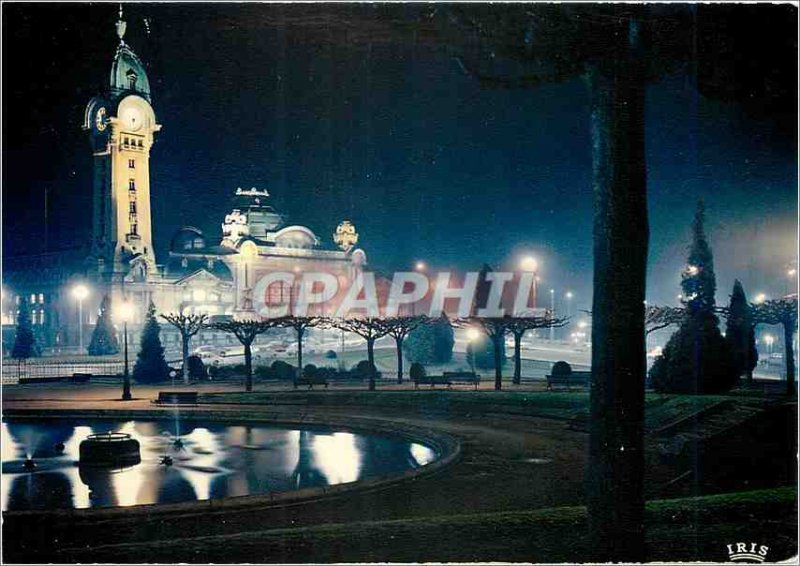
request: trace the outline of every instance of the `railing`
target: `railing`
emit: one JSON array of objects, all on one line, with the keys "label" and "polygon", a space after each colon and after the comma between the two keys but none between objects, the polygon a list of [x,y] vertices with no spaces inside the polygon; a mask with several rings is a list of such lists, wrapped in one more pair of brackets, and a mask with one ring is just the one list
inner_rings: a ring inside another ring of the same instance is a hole
[{"label": "railing", "polygon": [[55,361],[44,358],[24,360],[2,360],[2,385],[9,385],[17,384],[28,379],[43,378],[66,378],[78,373],[107,376],[121,376],[124,371],[124,364],[121,360],[107,361],[83,360],[61,360]]}]

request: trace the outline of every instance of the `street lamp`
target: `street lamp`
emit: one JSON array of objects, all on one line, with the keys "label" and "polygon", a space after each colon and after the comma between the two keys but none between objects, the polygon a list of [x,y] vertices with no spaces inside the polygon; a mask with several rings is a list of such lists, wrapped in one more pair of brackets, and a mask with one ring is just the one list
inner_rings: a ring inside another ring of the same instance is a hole
[{"label": "street lamp", "polygon": [[[417,261],[414,266],[414,271],[421,273],[426,273],[427,269],[427,264],[423,261]],[[416,316],[416,301],[411,303],[412,316]],[[425,297],[422,298],[427,297],[428,290],[426,289]],[[427,273],[426,278],[427,280]]]},{"label": "street lamp", "polygon": [[123,321],[124,343],[124,374],[122,400],[124,401],[131,400],[132,398],[130,390],[130,378],[128,358],[128,330],[127,326],[133,315],[133,306],[129,299],[125,299],[119,307],[118,316]]},{"label": "street lamp", "polygon": [[797,268],[789,268],[786,273],[787,277],[786,282],[786,295],[789,295],[792,291],[792,282],[793,278],[797,275]]},{"label": "street lamp", "polygon": [[467,331],[467,337],[471,351],[470,362],[470,367],[473,374],[475,373],[475,353],[473,348],[472,350],[472,344],[479,338],[480,334],[478,330],[474,328],[469,328]]},{"label": "street lamp", "polygon": [[82,354],[84,349],[83,334],[83,322],[82,307],[83,301],[89,296],[89,288],[82,284],[79,284],[72,288],[72,295],[78,300],[78,318],[79,340],[79,350]]},{"label": "street lamp", "polygon": [[522,271],[529,272],[534,274],[533,283],[533,295],[532,299],[533,303],[533,308],[535,309],[537,305],[537,283],[539,282],[538,271],[538,262],[533,256],[526,256],[521,259],[519,266]]},{"label": "street lamp", "polygon": [[[549,292],[550,292],[550,307],[551,317],[555,318],[555,291],[552,287]],[[549,339],[552,344],[554,337],[554,333],[555,327],[550,325],[549,334]]]},{"label": "street lamp", "polygon": [[765,302],[767,297],[765,293],[758,293],[755,297],[754,302],[757,304],[761,304]]}]

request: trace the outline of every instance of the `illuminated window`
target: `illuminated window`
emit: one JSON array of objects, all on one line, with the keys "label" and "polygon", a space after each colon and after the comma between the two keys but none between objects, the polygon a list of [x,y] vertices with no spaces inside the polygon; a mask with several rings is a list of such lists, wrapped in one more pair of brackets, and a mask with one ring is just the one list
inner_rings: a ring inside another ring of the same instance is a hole
[{"label": "illuminated window", "polygon": [[44,295],[41,293],[39,293],[38,298],[38,302],[41,304],[45,303],[44,302]]},{"label": "illuminated window", "polygon": [[133,179],[129,179],[129,190],[131,191],[135,191],[136,189],[135,184],[135,180]]},{"label": "illuminated window", "polygon": [[136,224],[131,224],[131,234],[134,235],[138,235],[138,225]]},{"label": "illuminated window", "polygon": [[35,294],[31,294],[30,299],[30,303],[32,304],[36,302],[36,296]]},{"label": "illuminated window", "polygon": [[131,201],[129,204],[129,212],[133,214],[134,214],[137,212],[136,207],[136,203],[135,201]]},{"label": "illuminated window", "polygon": [[135,160],[133,159],[129,159],[128,162],[128,166],[130,169],[134,169],[135,167]]}]

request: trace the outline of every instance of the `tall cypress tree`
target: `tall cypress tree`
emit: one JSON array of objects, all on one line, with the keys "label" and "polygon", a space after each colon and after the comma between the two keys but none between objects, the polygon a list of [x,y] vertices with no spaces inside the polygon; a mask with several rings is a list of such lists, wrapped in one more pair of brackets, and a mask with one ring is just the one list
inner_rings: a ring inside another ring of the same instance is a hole
[{"label": "tall cypress tree", "polygon": [[105,295],[102,299],[97,320],[88,349],[89,355],[112,355],[119,352],[119,346],[115,329],[111,321],[110,302],[108,295]]},{"label": "tall cypress tree", "polygon": [[738,375],[746,374],[748,382],[752,382],[753,371],[757,364],[758,354],[755,342],[755,328],[752,310],[748,302],[743,288],[739,280],[735,281],[729,305],[726,329],[726,340],[730,345]]},{"label": "tall cypress tree", "polygon": [[705,234],[705,210],[701,200],[697,207],[692,228],[692,237],[686,267],[682,273],[683,301],[687,308],[688,314],[681,325],[668,341],[661,356],[654,363],[650,375],[654,388],[661,392],[684,393],[714,393],[727,391],[735,385],[738,376],[731,347],[719,330],[717,317],[714,311],[716,284],[713,261],[713,255]]},{"label": "tall cypress tree", "polygon": [[35,338],[32,327],[29,305],[26,297],[22,296],[20,299],[15,340],[12,352],[12,357],[16,359],[26,359],[38,355]]},{"label": "tall cypress tree", "polygon": [[713,255],[705,234],[705,206],[701,199],[698,203],[692,227],[692,242],[689,248],[688,263],[682,274],[681,286],[683,291],[683,300],[689,309],[690,313],[713,313],[715,302],[716,284]]},{"label": "tall cypress tree", "polygon": [[166,380],[169,376],[169,368],[164,357],[164,349],[160,340],[160,327],[155,314],[155,307],[151,301],[149,306],[144,327],[142,331],[140,347],[133,371],[133,379],[141,383],[152,383]]}]

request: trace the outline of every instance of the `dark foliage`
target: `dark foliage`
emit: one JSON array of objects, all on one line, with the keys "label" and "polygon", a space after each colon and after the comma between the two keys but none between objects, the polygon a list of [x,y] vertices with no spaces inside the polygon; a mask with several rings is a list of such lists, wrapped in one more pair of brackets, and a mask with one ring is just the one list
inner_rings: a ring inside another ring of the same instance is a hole
[{"label": "dark foliage", "polygon": [[327,359],[337,359],[337,353],[333,350],[328,350],[327,352],[326,350],[325,357]]},{"label": "dark foliage", "polygon": [[307,364],[303,369],[303,375],[310,378],[316,377],[318,373],[318,368],[316,365],[312,364]]},{"label": "dark foliage", "polygon": [[722,336],[719,330],[717,317],[711,313],[702,313],[688,318],[668,341],[661,356],[657,358],[650,371],[650,380],[655,391],[666,393],[705,394],[725,392],[734,387],[738,379],[737,370],[730,345]]},{"label": "dark foliage", "polygon": [[716,284],[714,272],[713,255],[707,241],[704,229],[704,204],[699,201],[692,228],[692,243],[689,249],[688,265],[682,274],[682,286],[687,313],[679,328],[668,342],[662,354],[655,362],[649,374],[651,384],[658,392],[697,394],[726,392],[735,386],[739,375],[730,344],[721,334],[715,312],[715,296]]},{"label": "dark foliage", "polygon": [[140,383],[157,383],[168,379],[170,370],[164,358],[164,349],[160,340],[160,326],[157,321],[155,313],[155,307],[151,302],[149,306],[144,327],[142,331],[140,348],[133,371],[133,379]]},{"label": "dark foliage", "polygon": [[410,376],[412,380],[415,380],[426,377],[427,373],[424,366],[419,363],[412,363],[410,370]]},{"label": "dark foliage", "polygon": [[190,379],[205,379],[207,376],[206,368],[200,356],[192,355],[187,358],[188,371]]},{"label": "dark foliage", "polygon": [[35,337],[33,332],[29,307],[27,298],[23,296],[20,299],[15,340],[12,351],[12,357],[16,359],[26,359],[38,356],[38,350]]},{"label": "dark foliage", "polygon": [[[472,361],[477,368],[484,369],[495,369],[495,363],[494,343],[488,336],[482,334],[468,345],[467,350],[468,362]],[[501,366],[505,366],[506,362],[506,357],[505,340],[501,339],[500,344],[501,355],[500,362]]]},{"label": "dark foliage", "polygon": [[102,300],[96,325],[93,331],[90,344],[88,348],[88,354],[96,356],[117,354],[119,351],[119,344],[114,326],[111,321],[110,302],[108,295],[105,295]]},{"label": "dark foliage", "polygon": [[410,333],[404,342],[404,350],[408,359],[413,362],[418,362],[424,364],[437,364],[448,363],[452,358],[454,342],[454,332],[446,315],[442,313],[440,317],[416,328]]},{"label": "dark foliage", "polygon": [[361,360],[352,368],[351,372],[354,378],[359,379],[371,379],[373,380],[379,378],[381,374],[377,370],[374,364],[373,364],[367,360]]},{"label": "dark foliage", "polygon": [[758,354],[755,341],[755,327],[752,310],[748,302],[740,281],[736,279],[727,311],[726,340],[729,344],[732,352],[734,365],[739,376],[746,374],[749,380],[752,380],[752,373],[758,363]]},{"label": "dark foliage", "polygon": [[569,363],[565,361],[557,361],[553,366],[551,370],[551,375],[556,376],[566,376],[572,374],[572,369]]},{"label": "dark foliage", "polygon": [[295,368],[290,364],[282,360],[275,360],[269,368],[270,372],[269,373],[271,378],[281,380],[293,380],[295,373]]}]

